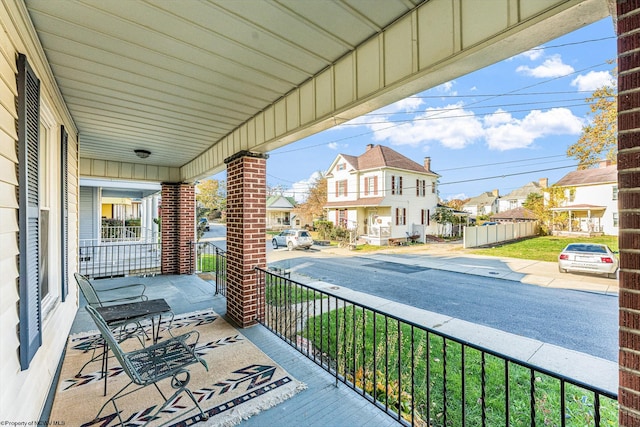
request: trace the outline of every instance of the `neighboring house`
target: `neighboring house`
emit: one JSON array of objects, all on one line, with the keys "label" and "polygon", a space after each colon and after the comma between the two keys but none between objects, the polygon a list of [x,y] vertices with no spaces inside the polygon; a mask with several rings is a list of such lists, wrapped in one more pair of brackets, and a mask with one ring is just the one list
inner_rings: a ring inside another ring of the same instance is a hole
[{"label": "neighboring house", "polygon": [[295,218],[295,214],[293,214],[293,210],[297,204],[295,198],[278,195],[272,195],[267,198],[266,207],[267,214],[266,229],[279,229],[291,227],[297,228],[301,226],[299,219],[296,224]]},{"label": "neighboring house", "polygon": [[499,191],[496,189],[491,192],[485,192],[477,196],[470,198],[468,202],[463,205],[462,209],[469,213],[470,217],[474,218],[481,215],[490,215],[498,212]]},{"label": "neighboring house", "polygon": [[359,156],[339,154],[329,168],[327,176],[328,194],[326,207],[328,211],[327,218],[337,226],[348,228],[372,244],[382,245],[388,243],[389,239],[420,235],[419,240],[424,241],[426,235],[435,234],[437,229],[436,225],[430,218],[438,203],[437,182],[439,175],[430,169],[430,158],[426,157],[422,165],[385,146],[368,144],[366,152]]},{"label": "neighboring house", "polygon": [[510,222],[523,222],[536,221],[537,219],[535,213],[521,206],[515,208],[500,212],[491,216],[491,220],[497,222],[501,223]]},{"label": "neighboring house", "polygon": [[515,209],[519,207],[522,207],[529,194],[535,193],[536,194],[542,194],[542,190],[548,186],[548,178],[542,178],[537,182],[530,182],[521,187],[514,190],[506,195],[499,198],[498,205],[498,212],[502,212]]},{"label": "neighboring house", "polygon": [[555,234],[564,232],[594,235],[602,234],[611,235],[618,235],[618,193],[617,166],[609,161],[601,161],[598,168],[578,170],[569,173],[557,182],[554,186],[566,187],[565,196],[566,198],[562,207],[552,208],[553,212],[567,212],[570,219],[567,230],[552,230]]}]

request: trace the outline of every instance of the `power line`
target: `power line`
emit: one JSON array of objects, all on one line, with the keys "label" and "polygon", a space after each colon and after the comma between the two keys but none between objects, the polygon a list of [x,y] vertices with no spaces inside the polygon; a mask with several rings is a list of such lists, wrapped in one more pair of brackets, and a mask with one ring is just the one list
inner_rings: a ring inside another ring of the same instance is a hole
[{"label": "power line", "polygon": [[564,157],[566,158],[566,155],[561,155],[548,156],[533,158],[525,159],[513,160],[502,162],[490,163],[474,165],[452,168],[444,169],[440,169],[440,172],[467,169],[482,167],[500,165],[505,164],[509,164],[528,161],[539,160],[549,159],[553,158]]},{"label": "power line", "polygon": [[575,168],[579,165],[573,165],[551,168],[540,169],[531,171],[522,172],[509,174],[505,174],[487,177],[476,178],[464,180],[442,183],[440,183],[439,186],[455,184],[470,182],[493,179],[502,178],[513,176],[524,175],[526,174],[543,172],[571,168]]}]

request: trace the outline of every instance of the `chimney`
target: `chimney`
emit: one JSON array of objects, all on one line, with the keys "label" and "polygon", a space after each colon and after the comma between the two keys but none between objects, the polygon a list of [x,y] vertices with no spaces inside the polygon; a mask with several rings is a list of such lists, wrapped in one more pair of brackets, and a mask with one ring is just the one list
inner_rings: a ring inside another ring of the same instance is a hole
[{"label": "chimney", "polygon": [[366,151],[368,151],[374,147],[374,144],[367,144],[366,147]]},{"label": "chimney", "polygon": [[604,168],[610,166],[612,164],[610,159],[604,159],[599,162],[599,168]]},{"label": "chimney", "polygon": [[540,178],[539,181],[539,186],[542,188],[547,188],[548,186],[548,178]]},{"label": "chimney", "polygon": [[425,157],[424,160],[424,169],[429,172],[431,172],[430,168],[430,164],[431,160],[430,157]]},{"label": "chimney", "polygon": [[492,192],[492,195],[495,197],[499,197],[499,191],[498,189],[494,189]]}]

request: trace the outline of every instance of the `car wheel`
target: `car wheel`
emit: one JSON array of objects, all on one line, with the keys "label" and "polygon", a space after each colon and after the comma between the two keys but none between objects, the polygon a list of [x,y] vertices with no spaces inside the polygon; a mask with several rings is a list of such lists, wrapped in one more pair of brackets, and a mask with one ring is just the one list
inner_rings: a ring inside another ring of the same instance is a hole
[{"label": "car wheel", "polygon": [[274,249],[278,249],[278,244],[276,239],[275,238],[272,240],[272,244]]},{"label": "car wheel", "polygon": [[292,251],[294,248],[294,246],[292,242],[288,242],[287,246],[289,251]]},{"label": "car wheel", "polygon": [[309,250],[310,248],[310,246],[305,246],[304,248],[305,250]]}]

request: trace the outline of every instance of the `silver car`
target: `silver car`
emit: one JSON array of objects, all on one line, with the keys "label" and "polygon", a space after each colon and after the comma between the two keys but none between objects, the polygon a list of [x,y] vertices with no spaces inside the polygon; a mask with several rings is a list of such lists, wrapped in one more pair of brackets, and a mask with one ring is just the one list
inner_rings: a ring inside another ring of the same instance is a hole
[{"label": "silver car", "polygon": [[274,248],[276,249],[280,246],[287,247],[289,251],[301,247],[307,250],[312,246],[313,240],[310,234],[305,230],[285,230],[273,237],[272,242]]},{"label": "silver car", "polygon": [[606,274],[610,278],[616,278],[619,265],[619,261],[616,255],[607,245],[591,243],[572,243],[565,247],[558,257],[558,265],[560,273],[565,273],[569,271]]}]

